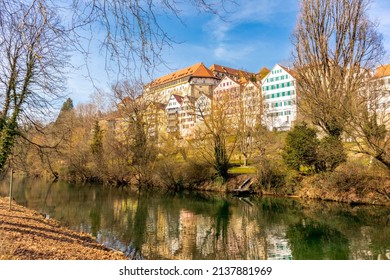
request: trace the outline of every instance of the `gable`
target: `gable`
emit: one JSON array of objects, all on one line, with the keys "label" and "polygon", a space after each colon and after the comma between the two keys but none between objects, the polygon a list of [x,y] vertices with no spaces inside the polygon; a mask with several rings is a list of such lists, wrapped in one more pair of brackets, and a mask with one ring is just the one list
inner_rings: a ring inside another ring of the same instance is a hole
[{"label": "gable", "polygon": [[293,74],[292,76],[291,72],[294,72],[289,69],[285,67],[278,64],[276,64],[272,69],[261,81],[262,85],[266,85],[266,84],[274,82],[274,81],[291,79],[292,77],[294,80]]},{"label": "gable", "polygon": [[191,66],[181,69],[167,75],[157,78],[147,85],[151,88],[166,84],[177,80],[185,78],[189,79],[192,77],[211,78],[215,78],[215,77],[211,71],[201,62]]},{"label": "gable", "polygon": [[235,87],[239,87],[240,85],[232,79],[230,77],[226,76],[219,82],[220,83],[216,86],[215,90],[221,90],[227,88]]}]

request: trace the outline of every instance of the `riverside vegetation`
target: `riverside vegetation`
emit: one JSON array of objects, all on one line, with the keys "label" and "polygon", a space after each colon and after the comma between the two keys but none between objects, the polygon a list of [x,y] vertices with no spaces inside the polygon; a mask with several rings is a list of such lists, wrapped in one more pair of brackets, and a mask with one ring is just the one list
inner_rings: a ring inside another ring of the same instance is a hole
[{"label": "riverside vegetation", "polygon": [[75,109],[70,98],[65,103],[56,121],[44,127],[45,134],[34,134],[35,130],[25,130],[35,142],[47,143],[47,149],[20,139],[13,157],[13,168],[26,175],[34,177],[57,178],[70,181],[99,182],[112,186],[127,185],[142,188],[167,188],[176,190],[191,189],[225,192],[236,188],[248,177],[252,178],[254,192],[261,194],[280,195],[290,195],[340,201],[350,203],[368,203],[389,205],[390,197],[390,176],[387,168],[367,155],[356,153],[356,144],[352,142],[340,142],[328,137],[318,138],[317,131],[305,123],[296,124],[290,132],[267,131],[264,127],[260,126],[253,130],[251,153],[249,159],[250,166],[237,167],[242,164],[242,155],[236,144],[237,139],[231,135],[226,138],[224,149],[231,152],[228,162],[228,172],[226,178],[220,175],[216,166],[215,151],[213,146],[203,139],[192,139],[188,141],[167,135],[158,146],[145,134],[146,124],[140,129],[133,123],[119,131],[107,125],[107,121],[114,116],[118,117],[118,112],[101,113],[93,103],[79,105]]},{"label": "riverside vegetation", "polygon": [[[104,3],[89,6],[72,0],[75,10],[74,19],[81,20],[68,30],[63,27],[55,6],[49,1],[41,1],[19,5],[11,1],[2,1],[1,7],[9,16],[2,21],[0,52],[5,62],[0,73],[1,89],[5,94],[1,95],[0,134],[0,172],[4,176],[10,168],[25,175],[58,178],[67,180],[96,181],[113,185],[131,185],[140,188],[163,187],[176,189],[195,188],[207,190],[226,191],[232,186],[232,167],[243,162],[255,168],[255,173],[247,176],[255,176],[254,190],[259,193],[289,195],[336,200],[354,203],[389,204],[389,173],[390,163],[389,102],[378,105],[384,90],[380,82],[372,78],[371,71],[383,61],[384,53],[382,38],[368,15],[369,1],[303,0],[296,28],[292,36],[294,49],[292,65],[296,75],[299,114],[294,127],[290,132],[269,131],[261,125],[267,112],[257,112],[257,127],[246,127],[246,121],[237,115],[235,124],[227,114],[223,105],[214,106],[192,139],[186,140],[175,134],[149,133],[154,125],[148,120],[160,118],[145,110],[153,104],[146,98],[140,98],[143,86],[129,81],[116,82],[110,94],[114,99],[114,106],[108,109],[106,97],[99,93],[92,95],[91,102],[74,107],[71,98],[66,101],[55,121],[38,121],[62,95],[65,63],[68,59],[69,50],[64,48],[75,35],[73,31],[80,25],[87,27],[101,17],[100,12],[116,22],[118,30],[133,20],[133,9],[147,13],[144,21],[140,22],[139,30],[147,33],[124,30],[124,38],[119,42],[109,40],[110,22],[106,23],[108,33],[104,44],[108,49],[107,57],[123,49],[113,60],[119,63],[130,63],[124,57],[143,58],[146,63],[152,61],[161,54],[153,52],[166,42],[152,9],[144,11],[142,7],[127,1],[120,5]],[[189,1],[202,10],[215,12],[202,1]],[[139,39],[140,46],[133,49],[133,34]],[[156,42],[146,34],[159,35]],[[145,64],[145,68],[152,69],[155,65]],[[145,47],[151,45],[152,55]],[[167,1],[166,5],[172,9],[171,2]]]}]

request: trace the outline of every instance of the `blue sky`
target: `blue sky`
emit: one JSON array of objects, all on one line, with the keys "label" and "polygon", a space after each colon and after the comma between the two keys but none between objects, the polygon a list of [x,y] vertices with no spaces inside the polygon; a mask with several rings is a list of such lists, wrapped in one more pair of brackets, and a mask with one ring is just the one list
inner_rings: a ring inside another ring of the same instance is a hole
[{"label": "blue sky", "polygon": [[[299,0],[234,0],[238,5],[230,5],[226,8],[228,12],[223,20],[216,16],[208,14],[199,14],[192,6],[182,6],[181,18],[183,23],[173,18],[161,17],[159,19],[166,30],[175,41],[180,42],[165,50],[164,56],[167,66],[161,66],[156,70],[155,78],[202,61],[207,67],[214,63],[252,72],[257,72],[264,66],[271,68],[277,63],[288,65],[290,60],[292,48],[290,39],[299,11]],[[372,3],[370,13],[371,18],[379,22],[378,30],[383,34],[385,49],[390,52],[390,0],[377,0]],[[68,81],[70,98],[74,99],[74,103],[86,102],[95,89],[89,80],[85,77],[86,69],[82,68],[72,74]],[[104,70],[104,56],[98,54],[98,50],[89,58],[91,75],[95,78],[95,86],[108,91],[113,81],[108,78]],[[76,56],[74,62],[83,58]]]}]

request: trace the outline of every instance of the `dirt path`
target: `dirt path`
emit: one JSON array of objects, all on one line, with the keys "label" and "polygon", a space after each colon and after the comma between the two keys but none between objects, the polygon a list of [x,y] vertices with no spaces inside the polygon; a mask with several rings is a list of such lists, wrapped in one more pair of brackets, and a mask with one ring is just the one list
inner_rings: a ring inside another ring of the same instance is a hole
[{"label": "dirt path", "polygon": [[34,260],[38,259],[43,260],[110,260],[127,259],[122,253],[112,251],[100,244],[96,242],[92,236],[86,233],[81,233],[73,231],[64,227],[60,226],[58,222],[51,219],[46,219],[43,215],[39,213],[21,206],[13,202],[12,207],[12,211],[9,211],[9,202],[8,198],[0,198],[0,260],[15,259]]}]

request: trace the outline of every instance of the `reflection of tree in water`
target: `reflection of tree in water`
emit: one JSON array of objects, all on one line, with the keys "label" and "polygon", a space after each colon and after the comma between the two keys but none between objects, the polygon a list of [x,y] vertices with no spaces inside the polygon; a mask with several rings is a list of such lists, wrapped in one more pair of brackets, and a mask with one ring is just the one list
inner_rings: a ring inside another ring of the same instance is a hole
[{"label": "reflection of tree in water", "polygon": [[132,226],[132,233],[133,237],[131,246],[128,248],[132,248],[129,253],[130,253],[129,257],[132,259],[140,259],[142,254],[141,255],[142,246],[145,241],[146,228],[148,213],[148,202],[140,196],[138,198],[138,202]]},{"label": "reflection of tree in water", "polygon": [[216,239],[218,239],[222,234],[222,238],[223,244],[226,244],[227,240],[228,224],[229,226],[230,213],[229,209],[230,205],[228,201],[223,201],[221,206],[218,209],[216,213]]},{"label": "reflection of tree in water", "polygon": [[[73,229],[90,232],[98,237],[98,241],[108,246],[124,251],[129,258],[170,259],[261,259],[266,257],[267,249],[268,233],[274,233],[287,242],[294,259],[390,259],[390,209],[385,207],[355,206],[335,203],[264,197],[250,197],[250,203],[227,196],[216,194],[191,192],[187,193],[171,194],[156,191],[139,193],[128,190],[115,189],[92,185],[72,185],[61,182],[49,185],[38,180],[22,180],[16,177],[14,183],[14,197],[18,202],[45,213]],[[9,181],[4,180],[0,185],[0,194],[7,195],[9,190]]]},{"label": "reflection of tree in water", "polygon": [[332,228],[325,224],[309,220],[308,220],[289,226],[286,235],[289,241],[292,253],[294,259],[309,259],[314,260],[329,259],[334,260],[349,259],[349,244],[348,239],[337,230]]},{"label": "reflection of tree in water", "polygon": [[96,238],[100,229],[101,223],[101,210],[100,203],[97,204],[95,204],[93,208],[91,208],[89,216],[90,218],[91,230],[91,234]]}]

